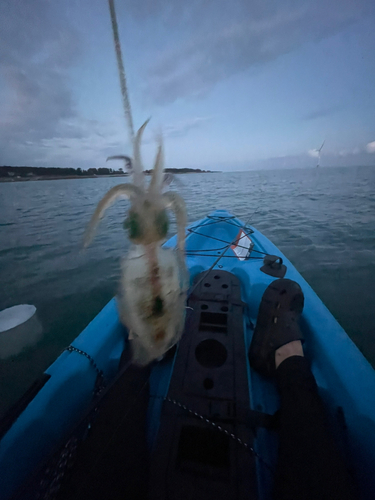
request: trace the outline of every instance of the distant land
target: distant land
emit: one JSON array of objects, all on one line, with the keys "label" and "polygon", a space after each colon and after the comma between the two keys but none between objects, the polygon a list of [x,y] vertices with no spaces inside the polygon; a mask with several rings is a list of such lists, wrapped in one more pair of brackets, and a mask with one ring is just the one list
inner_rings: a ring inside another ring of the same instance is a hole
[{"label": "distant land", "polygon": [[[35,167],[21,166],[0,166],[0,182],[28,181],[45,180],[71,179],[84,178],[92,178],[106,176],[114,177],[119,176],[123,177],[130,175],[121,168],[117,170],[109,168],[91,168],[87,170],[83,170],[79,168]],[[166,168],[164,172],[175,174],[202,173],[218,173],[213,171],[187,168]],[[145,170],[145,175],[150,175],[153,170]]]}]

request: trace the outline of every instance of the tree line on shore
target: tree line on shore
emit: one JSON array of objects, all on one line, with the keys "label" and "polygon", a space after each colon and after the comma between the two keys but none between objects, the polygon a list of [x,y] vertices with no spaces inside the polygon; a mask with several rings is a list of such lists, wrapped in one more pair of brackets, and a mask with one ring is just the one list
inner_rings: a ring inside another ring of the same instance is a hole
[{"label": "tree line on shore", "polygon": [[48,167],[10,166],[0,166],[0,177],[11,177],[15,176],[24,177],[30,177],[34,176],[39,177],[60,177],[77,176],[110,175],[119,175],[124,174],[124,170],[121,168],[117,170],[110,168],[91,168],[87,170],[84,170],[80,168],[68,168]]},{"label": "tree line on shore", "polygon": [[[81,177],[90,176],[113,175],[126,175],[125,169],[120,168],[117,170],[110,168],[89,168],[87,171],[80,168],[69,168],[47,167],[12,166],[0,166],[0,177],[67,177],[76,176]],[[200,170],[202,169],[183,168],[179,169],[175,168],[166,168],[165,172],[176,174],[185,173],[206,173],[210,171]],[[151,174],[152,170],[145,170],[145,174]]]}]

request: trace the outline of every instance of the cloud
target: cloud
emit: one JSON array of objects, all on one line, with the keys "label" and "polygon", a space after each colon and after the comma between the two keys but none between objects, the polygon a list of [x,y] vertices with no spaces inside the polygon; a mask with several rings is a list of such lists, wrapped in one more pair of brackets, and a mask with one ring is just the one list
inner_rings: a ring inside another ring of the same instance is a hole
[{"label": "cloud", "polygon": [[[123,116],[112,118],[110,122],[102,122],[76,117],[65,119],[61,119],[54,129],[54,134],[32,140],[27,139],[19,142],[17,146],[17,164],[41,166],[53,166],[60,167],[73,165],[86,169],[92,167],[100,167],[105,166],[106,157],[117,154],[132,154],[131,147],[123,130]],[[190,118],[177,122],[162,129],[162,137],[171,139],[183,137],[191,131],[202,127],[213,118],[209,116],[203,116]],[[145,165],[151,165],[155,155],[157,134],[151,127],[145,130],[145,136],[142,142],[142,153]],[[5,158],[0,164],[12,164]]]},{"label": "cloud", "polygon": [[4,0],[0,4],[0,17],[1,21],[0,36],[0,107],[2,111],[0,118],[0,149],[2,154],[1,163],[9,156],[17,157],[16,153],[28,141],[34,144],[62,133],[61,122],[76,117],[75,103],[70,89],[68,71],[75,63],[80,50],[80,40],[75,30],[71,27],[62,13],[58,11],[55,4],[47,0],[20,1]]},{"label": "cloud", "polygon": [[[211,0],[204,2],[193,1],[188,3],[182,0],[174,2],[173,8],[168,8],[165,0],[154,0],[152,10],[154,16],[158,16],[172,33],[177,33],[176,42],[158,55],[152,68],[149,69],[147,80],[147,92],[151,94],[155,101],[162,104],[172,102],[178,98],[200,96],[207,92],[218,82],[253,67],[265,64],[309,42],[316,42],[333,35],[370,14],[374,14],[375,6],[372,0],[363,0],[359,3],[319,0],[315,2],[295,0],[288,2],[253,0],[249,1],[237,0],[230,2]],[[139,16],[147,16],[146,9],[134,7],[131,0],[132,12]],[[318,118],[320,111],[310,114],[310,119]]]},{"label": "cloud", "polygon": [[151,144],[155,145],[158,140],[159,135],[162,135],[163,139],[180,138],[186,136],[191,130],[198,129],[202,127],[213,119],[213,116],[204,116],[200,117],[187,118],[183,120],[164,126],[161,128],[156,127],[152,128],[152,121],[145,130],[142,142],[143,145],[147,145]]},{"label": "cloud", "polygon": [[[332,167],[375,166],[375,157],[366,153],[363,149],[355,148],[352,150],[343,150],[336,153],[330,152],[326,152],[322,159],[320,166],[323,168]],[[308,168],[316,168],[316,161],[311,160],[317,156],[308,154],[288,155],[289,156],[269,158],[262,160],[248,163],[244,168],[259,169]]]},{"label": "cloud", "polygon": [[163,130],[163,137],[181,137],[186,135],[190,130],[202,127],[206,123],[213,119],[208,115],[207,117],[198,117],[187,119],[169,126],[166,126]]},{"label": "cloud", "polygon": [[[375,153],[375,141],[369,143],[365,146],[361,144],[361,147],[357,146],[351,149],[347,148],[342,149],[338,152],[338,156],[343,157],[349,157],[353,158],[361,156],[362,157],[368,157],[370,153]],[[372,161],[371,158],[370,161]]]},{"label": "cloud", "polygon": [[309,121],[325,117],[333,114],[342,109],[342,106],[338,105],[333,105],[335,106],[330,106],[319,109],[306,114],[302,116],[302,120]]},{"label": "cloud", "polygon": [[[61,120],[53,136],[47,136],[34,141],[24,141],[19,143],[17,149],[17,164],[36,166],[52,166],[59,167],[72,166],[84,168],[105,166],[106,158],[119,152],[131,152],[130,146],[124,137],[122,122],[122,116],[118,120],[114,119],[109,123],[75,117],[68,120]],[[11,164],[11,162],[3,161],[3,164]]]},{"label": "cloud", "polygon": [[319,157],[319,151],[315,149],[312,149],[308,151],[308,154],[310,157],[317,158]]}]

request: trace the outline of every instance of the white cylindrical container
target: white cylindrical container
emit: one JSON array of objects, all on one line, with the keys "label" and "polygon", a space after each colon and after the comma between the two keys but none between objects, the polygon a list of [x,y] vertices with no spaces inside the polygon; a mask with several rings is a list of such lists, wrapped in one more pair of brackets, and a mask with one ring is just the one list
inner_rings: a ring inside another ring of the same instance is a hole
[{"label": "white cylindrical container", "polygon": [[20,304],[6,309],[0,312],[0,359],[4,359],[19,354],[25,348],[34,344],[40,340],[42,336],[42,327],[36,315],[36,307],[32,305]]}]

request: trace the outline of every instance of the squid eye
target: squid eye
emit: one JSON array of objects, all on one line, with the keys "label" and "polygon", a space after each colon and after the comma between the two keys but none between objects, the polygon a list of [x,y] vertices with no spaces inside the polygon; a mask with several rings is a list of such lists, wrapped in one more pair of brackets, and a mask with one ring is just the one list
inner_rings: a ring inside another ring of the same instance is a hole
[{"label": "squid eye", "polygon": [[124,222],[124,228],[129,231],[129,238],[132,239],[137,239],[143,236],[143,231],[140,219],[138,214],[134,212],[130,212],[128,217]]},{"label": "squid eye", "polygon": [[162,238],[166,236],[168,231],[169,225],[169,220],[167,214],[165,210],[163,210],[156,215],[155,220],[155,224],[158,235]]}]

